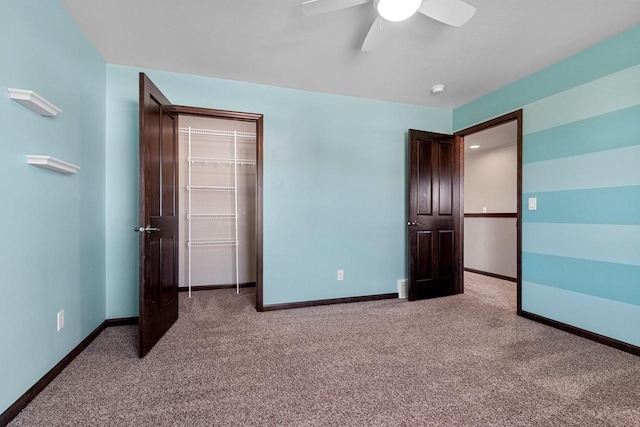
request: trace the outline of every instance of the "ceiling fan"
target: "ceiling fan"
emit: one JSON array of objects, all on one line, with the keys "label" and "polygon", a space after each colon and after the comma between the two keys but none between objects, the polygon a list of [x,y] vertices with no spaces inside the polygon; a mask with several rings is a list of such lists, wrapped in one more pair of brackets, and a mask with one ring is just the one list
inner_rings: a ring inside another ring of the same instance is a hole
[{"label": "ceiling fan", "polygon": [[302,12],[308,16],[321,14],[356,6],[372,2],[378,14],[369,31],[362,45],[361,51],[370,51],[378,47],[382,42],[390,26],[388,22],[398,22],[407,19],[417,12],[421,13],[431,18],[449,25],[458,27],[468,22],[476,12],[476,8],[459,0],[306,0],[301,3]]}]

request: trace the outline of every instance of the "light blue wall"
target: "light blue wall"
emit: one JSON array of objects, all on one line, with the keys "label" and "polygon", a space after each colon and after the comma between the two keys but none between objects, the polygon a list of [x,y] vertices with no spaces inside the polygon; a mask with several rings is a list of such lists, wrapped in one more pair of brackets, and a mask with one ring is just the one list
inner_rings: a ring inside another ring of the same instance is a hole
[{"label": "light blue wall", "polygon": [[[138,71],[144,71],[174,104],[259,113],[264,114],[264,304],[270,304],[396,292],[396,280],[406,277],[405,213],[406,197],[407,129],[412,128],[441,132],[451,132],[452,111],[309,92],[181,74],[107,65],[107,318],[137,315],[137,283],[138,279],[137,236],[130,230],[137,224],[138,200]],[[336,281],[336,269],[345,269],[345,281]]]},{"label": "light blue wall", "polygon": [[[0,105],[0,199],[2,203],[0,214],[3,231],[0,241],[0,276],[2,283],[0,306],[0,414],[105,320],[104,212],[106,64],[58,1],[7,0],[0,2]],[[35,91],[63,110],[57,118],[45,118],[9,99],[7,88],[29,89]],[[63,175],[26,164],[26,154],[49,155],[82,166],[76,175]],[[56,312],[65,310],[65,328],[60,332],[56,332]]]},{"label": "light blue wall", "polygon": [[[640,106],[640,26],[453,112],[435,109],[315,93],[150,70],[145,71],[175,104],[263,113],[265,117],[264,190],[264,270],[265,304],[394,292],[397,279],[406,277],[405,237],[407,128],[445,132],[460,129],[517,108],[525,107],[525,196],[539,196],[539,211],[525,214],[523,309],[638,345],[639,287],[640,186],[634,165],[638,163],[638,110]],[[0,413],[10,405],[105,319],[137,315],[138,239],[131,230],[138,222],[138,69],[105,64],[58,1],[10,0],[0,3],[0,27],[10,37],[0,37],[0,91],[10,87],[36,90],[64,110],[57,119],[43,118],[7,98],[0,102],[0,142],[2,221],[6,231],[0,243],[0,272],[4,284],[0,307]],[[77,175],[65,176],[26,165],[26,154],[48,154],[82,166]],[[65,309],[66,329],[56,333],[56,312]],[[335,281],[336,269],[345,269],[345,281]],[[594,173],[580,175],[587,167]]]},{"label": "light blue wall", "polygon": [[[640,30],[639,26],[454,111],[454,128],[458,130],[513,110],[523,107],[523,275],[522,306],[523,310],[638,346],[640,342],[640,51]],[[537,211],[526,211],[528,197],[537,197]]]}]

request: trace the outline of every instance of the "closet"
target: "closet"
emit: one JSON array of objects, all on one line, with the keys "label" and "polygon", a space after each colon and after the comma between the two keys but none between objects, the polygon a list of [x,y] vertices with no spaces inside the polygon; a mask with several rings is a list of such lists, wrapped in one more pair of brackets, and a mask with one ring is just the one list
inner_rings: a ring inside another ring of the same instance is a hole
[{"label": "closet", "polygon": [[241,286],[255,285],[256,278],[256,125],[252,122],[185,115],[179,115],[179,154],[180,158],[179,193],[180,218],[179,223],[180,256],[179,265],[179,286],[182,290],[203,288],[234,287],[238,292]]}]

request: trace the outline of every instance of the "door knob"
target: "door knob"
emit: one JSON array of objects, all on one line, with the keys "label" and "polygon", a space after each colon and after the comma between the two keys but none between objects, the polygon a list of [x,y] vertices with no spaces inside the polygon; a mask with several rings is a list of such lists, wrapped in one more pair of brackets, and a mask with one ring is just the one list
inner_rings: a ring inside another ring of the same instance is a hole
[{"label": "door knob", "polygon": [[410,226],[419,226],[424,225],[416,221],[413,222],[408,222],[407,224]]},{"label": "door knob", "polygon": [[150,224],[145,227],[138,227],[134,228],[134,231],[142,233],[145,232],[148,234],[149,234],[153,231],[161,231],[161,228],[159,228],[151,227]]}]

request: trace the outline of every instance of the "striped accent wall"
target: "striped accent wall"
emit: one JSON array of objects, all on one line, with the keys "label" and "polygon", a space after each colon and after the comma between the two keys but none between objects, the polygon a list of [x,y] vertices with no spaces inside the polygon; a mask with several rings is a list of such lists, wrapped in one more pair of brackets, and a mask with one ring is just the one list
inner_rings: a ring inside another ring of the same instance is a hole
[{"label": "striped accent wall", "polygon": [[[584,83],[532,101],[523,95],[523,100],[530,101],[517,108],[523,108],[523,175],[522,310],[640,347],[640,59],[635,64]],[[474,101],[474,106],[464,106],[454,112],[455,127],[460,130],[476,123],[464,123],[464,117],[479,117],[479,108],[498,113],[499,96],[488,95],[484,101]],[[631,47],[640,45],[640,32],[638,27],[617,37]],[[527,211],[528,197],[537,197],[537,211]],[[535,76],[528,79],[535,84]],[[592,61],[599,60],[594,53]]]},{"label": "striped accent wall", "polygon": [[[524,106],[523,179],[523,279],[522,306],[523,310],[635,345],[640,347],[640,64]],[[526,210],[528,197],[537,197],[537,211]]]}]

